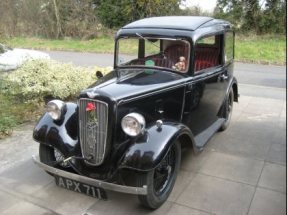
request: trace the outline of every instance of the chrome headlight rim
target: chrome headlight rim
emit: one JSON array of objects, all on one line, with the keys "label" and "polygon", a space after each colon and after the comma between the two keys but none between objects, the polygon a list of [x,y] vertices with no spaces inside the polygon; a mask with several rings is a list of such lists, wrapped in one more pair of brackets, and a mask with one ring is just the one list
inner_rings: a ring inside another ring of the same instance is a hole
[{"label": "chrome headlight rim", "polygon": [[66,111],[66,103],[60,100],[52,100],[48,102],[46,106],[46,111],[50,116],[52,119],[57,121],[58,120],[62,119],[62,118]]},{"label": "chrome headlight rim", "polygon": [[[121,121],[121,126],[124,132],[128,135],[132,137],[136,137],[144,133],[146,124],[145,119],[141,114],[134,112],[132,113],[130,113],[123,117]],[[133,123],[134,128],[128,127],[128,124],[130,124]]]}]

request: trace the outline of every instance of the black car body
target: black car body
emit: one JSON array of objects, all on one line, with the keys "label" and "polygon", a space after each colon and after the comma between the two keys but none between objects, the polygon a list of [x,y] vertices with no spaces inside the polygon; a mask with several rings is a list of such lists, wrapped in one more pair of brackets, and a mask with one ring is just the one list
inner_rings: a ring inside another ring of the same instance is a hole
[{"label": "black car body", "polygon": [[96,186],[97,197],[106,198],[105,189],[135,194],[139,194],[139,199],[146,207],[157,208],[166,200],[172,190],[180,164],[181,148],[190,146],[195,152],[199,152],[216,131],[226,129],[230,121],[233,101],[238,101],[238,89],[237,82],[233,75],[234,53],[234,33],[229,22],[206,17],[174,17],[160,17],[148,18],[134,22],[125,26],[119,30],[116,36],[115,46],[114,71],[101,78],[94,84],[81,92],[77,103],[64,103],[60,101],[51,101],[48,105],[48,110],[39,121],[34,130],[33,136],[36,141],[40,143],[40,161],[34,158],[35,162],[55,177],[58,185],[73,190],[95,196],[90,192],[82,190],[86,186]]}]

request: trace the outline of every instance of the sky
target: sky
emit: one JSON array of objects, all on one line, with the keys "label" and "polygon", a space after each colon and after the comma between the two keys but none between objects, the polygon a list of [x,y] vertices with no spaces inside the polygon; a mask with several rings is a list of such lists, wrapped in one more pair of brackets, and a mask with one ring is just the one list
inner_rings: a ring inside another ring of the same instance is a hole
[{"label": "sky", "polygon": [[[187,7],[195,6],[199,6],[203,11],[213,12],[214,9],[216,5],[216,1],[218,0],[186,0],[186,3],[185,3]],[[264,7],[266,1],[264,0],[260,0],[259,3],[260,6],[263,7]]]},{"label": "sky", "polygon": [[214,9],[216,5],[216,0],[186,0],[186,6],[189,7],[194,6],[198,6],[204,11],[213,12]]}]

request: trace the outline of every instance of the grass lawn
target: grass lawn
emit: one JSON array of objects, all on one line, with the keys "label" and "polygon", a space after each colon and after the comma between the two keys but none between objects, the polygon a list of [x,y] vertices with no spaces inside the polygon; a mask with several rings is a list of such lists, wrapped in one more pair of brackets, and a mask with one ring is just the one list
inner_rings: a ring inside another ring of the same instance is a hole
[{"label": "grass lawn", "polygon": [[112,37],[101,37],[103,38],[98,38],[94,40],[87,40],[83,41],[74,39],[58,40],[53,40],[37,38],[16,38],[8,39],[4,42],[6,42],[8,46],[13,47],[30,48],[34,49],[47,50],[57,50],[74,51],[85,52],[108,53],[113,53],[114,51],[114,41]]},{"label": "grass lawn", "polygon": [[[261,36],[252,36],[236,35],[236,46],[235,53],[236,61],[249,62],[256,63],[273,64],[286,65],[286,40],[284,35],[280,36],[273,35]],[[70,39],[66,40],[52,40],[37,38],[14,38],[6,40],[7,44],[12,47],[17,47],[37,49],[48,50],[59,50],[74,51],[85,52],[108,53],[114,53],[114,37],[102,37],[93,40],[89,40],[85,41]],[[124,49],[127,54],[133,51],[134,47],[128,46]]]},{"label": "grass lawn", "polygon": [[251,36],[245,37],[242,35],[238,35],[236,38],[236,45],[235,56],[237,61],[249,62],[258,63],[269,64],[273,64],[286,65],[286,40],[285,36],[277,36],[277,37],[269,35],[270,36]]}]

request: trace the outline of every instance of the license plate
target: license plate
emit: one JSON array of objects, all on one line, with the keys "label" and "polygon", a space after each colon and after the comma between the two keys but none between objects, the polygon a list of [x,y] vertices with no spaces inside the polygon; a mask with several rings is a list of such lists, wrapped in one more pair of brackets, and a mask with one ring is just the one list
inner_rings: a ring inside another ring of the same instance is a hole
[{"label": "license plate", "polygon": [[105,200],[107,200],[107,195],[104,189],[90,185],[70,179],[55,175],[55,181],[57,186],[70,190],[76,192],[80,193],[97,198]]}]

